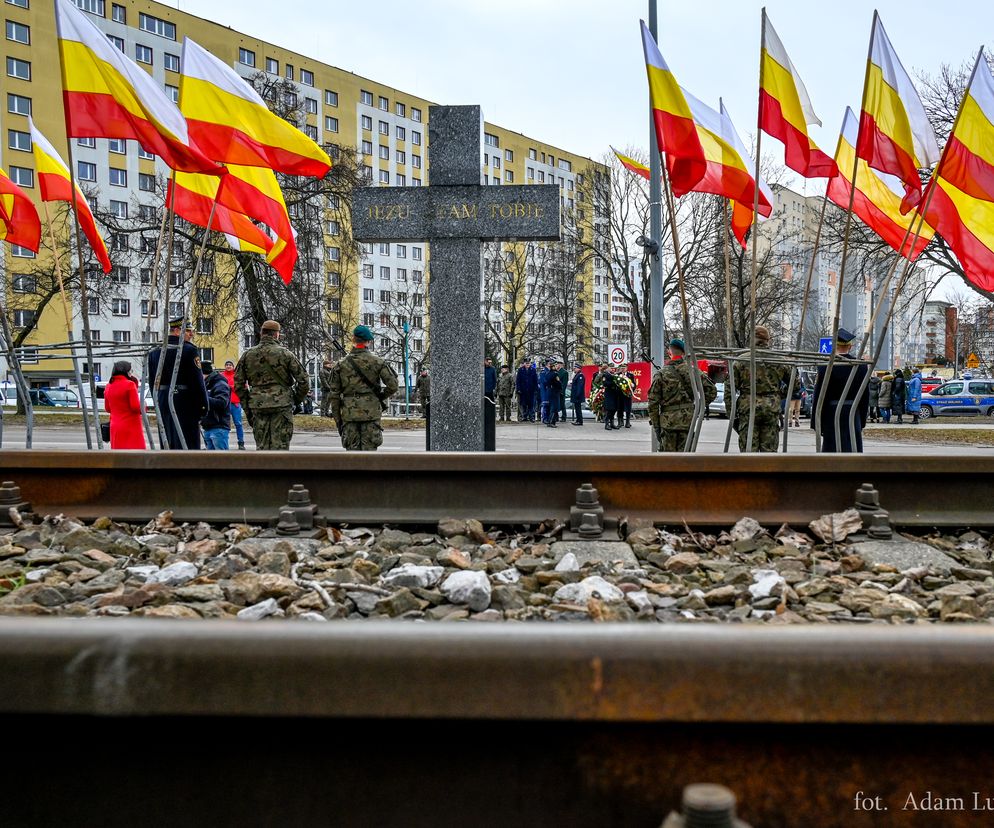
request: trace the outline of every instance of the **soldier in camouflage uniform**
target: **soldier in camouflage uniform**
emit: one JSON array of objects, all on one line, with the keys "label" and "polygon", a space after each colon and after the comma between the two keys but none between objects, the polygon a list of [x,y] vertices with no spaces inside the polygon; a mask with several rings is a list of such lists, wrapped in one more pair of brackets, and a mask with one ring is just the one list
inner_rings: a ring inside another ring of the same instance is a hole
[{"label": "soldier in camouflage uniform", "polygon": [[373,333],[367,326],[359,325],[353,331],[353,348],[348,356],[338,362],[333,369],[330,397],[333,415],[338,425],[343,447],[347,450],[374,451],[382,444],[382,429],[380,421],[386,400],[398,391],[398,377],[386,361],[366,350],[373,339]]},{"label": "soldier in camouflage uniform", "polygon": [[499,420],[502,422],[512,422],[512,402],[515,390],[515,380],[514,375],[510,373],[509,367],[505,365],[501,368],[501,373],[497,381],[496,391],[499,404]]},{"label": "soldier in camouflage uniform", "polygon": [[319,373],[319,379],[321,391],[321,408],[320,412],[322,417],[330,417],[330,403],[331,377],[334,364],[331,359],[325,359]]},{"label": "soldier in camouflage uniform", "polygon": [[245,352],[238,361],[234,375],[235,390],[240,398],[249,423],[252,427],[257,450],[288,450],[293,434],[293,409],[309,395],[309,383],[307,375],[299,361],[290,351],[278,344],[281,324],[271,319],[262,324],[259,344]]},{"label": "soldier in camouflage uniform", "polygon": [[[782,400],[781,386],[786,385],[789,375],[788,366],[762,361],[757,352],[756,367],[756,396],[752,451],[765,452],[777,452]],[[740,452],[748,452],[748,426],[751,397],[750,366],[748,360],[734,363],[734,376],[737,399],[735,420],[733,426],[737,432]],[[757,351],[770,348],[770,334],[766,326],[755,327],[755,339]],[[730,411],[731,405],[730,384],[726,382],[724,394],[726,411]]]},{"label": "soldier in camouflage uniform", "polygon": [[[655,375],[648,394],[648,405],[650,421],[657,436],[658,450],[662,452],[679,452],[684,451],[694,412],[694,396],[689,363],[684,359],[685,347],[683,340],[673,339],[669,343],[670,359]],[[717,397],[717,389],[709,378],[702,372],[701,379],[706,406]]]}]

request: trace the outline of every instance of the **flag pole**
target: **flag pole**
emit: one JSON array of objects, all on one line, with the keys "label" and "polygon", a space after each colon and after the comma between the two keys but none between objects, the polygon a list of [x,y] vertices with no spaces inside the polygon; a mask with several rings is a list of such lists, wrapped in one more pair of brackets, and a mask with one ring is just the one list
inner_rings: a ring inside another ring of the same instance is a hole
[{"label": "flag pole", "polygon": [[[49,232],[55,271],[60,293],[64,314],[67,333],[76,386],[80,391],[80,400],[82,419],[88,449],[92,449],[92,440],[88,409],[83,392],[82,380],[73,339],[71,316],[64,281],[54,228],[47,200],[42,202],[46,222]],[[96,405],[94,401],[94,413],[96,419]]]},{"label": "flag pole", "polygon": [[[169,213],[169,207],[164,203],[163,207],[162,218],[151,270],[149,290],[149,305],[145,325],[145,343],[151,345],[152,312],[158,287],[158,270],[167,220]],[[147,353],[142,356],[139,371],[139,393],[141,413],[149,450],[154,450],[150,421],[144,397],[144,390],[147,380]],[[157,432],[161,429],[161,412],[157,412]]]},{"label": "flag pole", "polygon": [[[730,239],[731,233],[729,207],[730,199],[722,199],[723,213],[723,242],[725,289],[726,345],[730,352],[734,345],[733,334],[733,316],[731,304],[731,286]],[[730,355],[727,361],[727,372],[730,377],[734,369]],[[729,428],[726,438],[724,451],[727,453],[730,443],[730,435],[731,429]],[[726,379],[726,385],[729,395],[733,392]],[[733,407],[735,403],[734,397],[729,398]],[[730,426],[733,418],[730,410],[729,415]]]},{"label": "flag pole", "polygon": [[[665,365],[664,321],[664,292],[662,280],[662,194],[661,177],[663,165],[650,104],[649,113],[649,162],[650,166],[649,199],[649,211],[650,237],[658,246],[657,254],[649,258],[649,329],[650,335],[649,348],[652,361],[659,366]],[[657,0],[649,0],[649,29],[654,40],[658,43],[657,22]],[[659,448],[655,429],[650,429],[650,448],[655,451]]]},{"label": "flag pole", "polygon": [[758,213],[760,189],[759,185],[760,177],[762,125],[762,107],[761,102],[763,83],[765,76],[763,55],[765,51],[766,13],[765,5],[761,12],[761,45],[759,79],[759,99],[757,105],[757,128],[754,185],[755,185],[751,247],[750,312],[750,321],[746,331],[750,346],[749,360],[750,374],[750,406],[748,422],[746,447],[748,451],[752,451],[756,404],[756,357],[755,336],[757,296],[757,271]]},{"label": "flag pole", "polygon": [[[850,182],[850,196],[844,231],[842,255],[837,284],[837,290],[831,338],[833,345],[825,371],[825,385],[817,396],[816,409],[814,413],[815,419],[816,452],[822,452],[821,437],[821,418],[825,402],[825,395],[824,391],[831,379],[834,367],[836,354],[835,342],[840,324],[841,305],[844,286],[845,272],[849,249],[849,239],[859,166],[859,154],[854,152],[853,170]],[[874,39],[877,26],[878,13],[875,9],[871,29],[860,109],[861,113],[865,110],[866,99]],[[842,406],[841,402],[836,408],[836,417],[834,422],[836,449],[839,441],[839,421]],[[860,140],[857,135],[857,147]]]}]

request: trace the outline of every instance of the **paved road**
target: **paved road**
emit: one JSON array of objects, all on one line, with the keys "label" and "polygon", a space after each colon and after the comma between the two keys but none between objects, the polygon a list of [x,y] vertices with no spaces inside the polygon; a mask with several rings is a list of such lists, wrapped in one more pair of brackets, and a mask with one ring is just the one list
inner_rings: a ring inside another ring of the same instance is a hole
[{"label": "paved road", "polygon": [[[608,432],[601,426],[588,421],[582,428],[564,422],[554,429],[538,424],[521,424],[499,425],[497,431],[497,448],[499,452],[570,454],[650,454],[649,424],[644,421],[633,422],[632,428]],[[34,431],[34,448],[53,450],[85,450],[85,440],[80,426],[38,426]],[[423,429],[408,430],[386,429],[382,452],[418,452],[424,450],[425,436]],[[294,437],[292,451],[343,451],[338,434],[332,432],[298,432]],[[724,448],[727,420],[710,420],[705,422],[699,446],[700,453],[720,453]],[[920,450],[913,442],[871,440],[866,442],[866,454],[915,454]],[[814,453],[814,431],[804,426],[789,431],[789,453]],[[930,445],[927,451],[947,455],[994,454],[994,448],[965,445]],[[5,426],[3,436],[3,448],[23,448],[25,432],[24,426]],[[985,420],[974,426],[967,425],[960,428],[974,428],[989,436],[993,426]],[[736,437],[733,433],[730,450],[733,454],[738,452]],[[247,432],[247,446],[254,449],[251,434]],[[933,426],[904,426],[908,429],[927,429]]]}]

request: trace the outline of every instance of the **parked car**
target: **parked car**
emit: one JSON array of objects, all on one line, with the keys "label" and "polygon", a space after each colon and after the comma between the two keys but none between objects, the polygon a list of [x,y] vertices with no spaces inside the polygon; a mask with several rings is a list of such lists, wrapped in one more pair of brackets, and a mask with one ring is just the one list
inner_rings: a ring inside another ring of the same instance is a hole
[{"label": "parked car", "polygon": [[940,416],[977,415],[994,416],[994,380],[988,379],[950,380],[929,393],[922,393],[920,418],[925,419]]},{"label": "parked car", "polygon": [[[58,387],[29,388],[32,406],[38,408],[80,408],[79,396],[70,389]],[[17,406],[18,394],[18,389],[15,383],[3,383],[0,387],[0,403],[5,407],[13,408]]]},{"label": "parked car", "polygon": [[[104,411],[104,394],[108,381],[99,381],[95,383],[97,400],[96,410]],[[154,410],[154,400],[146,385],[144,399],[146,410],[150,411]],[[84,381],[82,395],[87,402],[88,408],[92,409],[93,405],[92,406],[89,384]],[[79,388],[74,385],[69,388],[79,395]]]},{"label": "parked car", "polygon": [[714,417],[723,418],[727,417],[724,401],[724,382],[716,382],[715,386],[717,390],[717,395],[713,401],[708,405],[708,417]]}]

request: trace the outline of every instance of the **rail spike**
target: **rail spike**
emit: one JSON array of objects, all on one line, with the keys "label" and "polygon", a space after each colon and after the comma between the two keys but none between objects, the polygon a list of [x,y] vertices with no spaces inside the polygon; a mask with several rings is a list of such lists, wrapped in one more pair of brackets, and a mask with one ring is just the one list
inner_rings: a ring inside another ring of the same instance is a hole
[{"label": "rail spike", "polygon": [[3,481],[0,485],[0,527],[9,528],[18,526],[11,512],[25,513],[31,511],[31,503],[21,500],[21,491],[14,481]]}]

